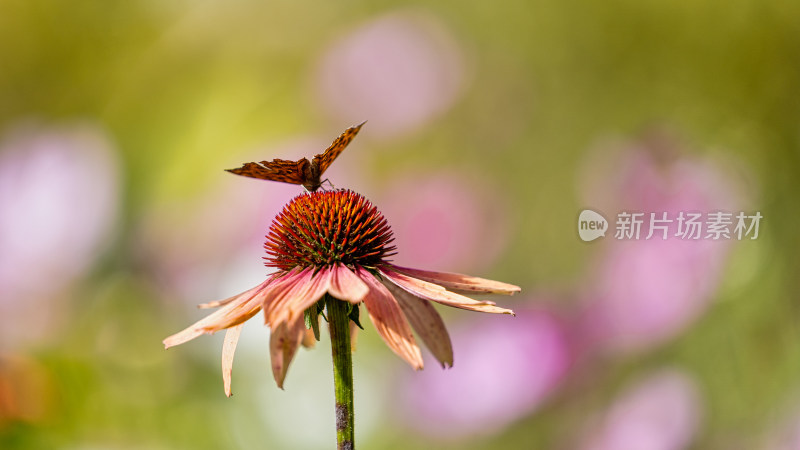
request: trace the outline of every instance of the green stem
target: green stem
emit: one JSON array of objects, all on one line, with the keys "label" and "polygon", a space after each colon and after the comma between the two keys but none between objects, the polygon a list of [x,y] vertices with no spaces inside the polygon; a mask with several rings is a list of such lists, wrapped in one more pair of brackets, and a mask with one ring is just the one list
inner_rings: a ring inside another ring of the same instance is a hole
[{"label": "green stem", "polygon": [[326,302],[332,349],[333,366],[335,390],[335,406],[338,450],[352,450],[354,446],[354,421],[352,364],[349,321],[348,314],[348,303],[326,294]]}]

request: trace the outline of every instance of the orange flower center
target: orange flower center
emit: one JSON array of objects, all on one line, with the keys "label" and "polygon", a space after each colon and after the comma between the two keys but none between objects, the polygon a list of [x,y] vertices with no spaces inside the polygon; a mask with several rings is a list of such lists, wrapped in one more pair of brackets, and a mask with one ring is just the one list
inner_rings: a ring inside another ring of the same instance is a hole
[{"label": "orange flower center", "polygon": [[348,190],[317,191],[300,195],[291,200],[275,218],[266,237],[265,249],[268,256],[264,258],[267,266],[287,271],[295,267],[321,267],[339,263],[352,267],[358,265],[370,269],[394,254],[395,247],[390,245],[393,240],[391,229],[383,216],[372,203],[359,194]]}]

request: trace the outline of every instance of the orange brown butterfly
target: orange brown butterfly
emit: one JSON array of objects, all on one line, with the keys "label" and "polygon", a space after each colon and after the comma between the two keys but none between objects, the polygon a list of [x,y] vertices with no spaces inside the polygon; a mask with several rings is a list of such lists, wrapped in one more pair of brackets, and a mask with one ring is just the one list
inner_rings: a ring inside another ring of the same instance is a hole
[{"label": "orange brown butterfly", "polygon": [[271,161],[251,162],[243,164],[240,168],[232,169],[226,171],[239,175],[260,179],[276,181],[301,185],[310,192],[316,191],[322,186],[321,176],[337,157],[353,139],[366,122],[363,122],[344,131],[322,154],[317,154],[310,162],[306,157],[296,161],[277,159]]}]

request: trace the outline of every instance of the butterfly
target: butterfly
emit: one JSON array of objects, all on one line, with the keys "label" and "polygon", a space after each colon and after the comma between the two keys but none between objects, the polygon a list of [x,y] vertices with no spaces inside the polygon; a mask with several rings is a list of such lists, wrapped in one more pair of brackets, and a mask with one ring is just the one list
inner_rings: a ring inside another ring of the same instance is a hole
[{"label": "butterfly", "polygon": [[302,185],[310,192],[316,191],[322,186],[321,176],[337,157],[353,139],[366,122],[346,129],[339,137],[338,136],[322,154],[317,154],[310,162],[306,157],[296,161],[277,159],[271,161],[251,162],[243,164],[240,168],[232,169],[226,169],[226,171],[239,175],[255,178]]}]

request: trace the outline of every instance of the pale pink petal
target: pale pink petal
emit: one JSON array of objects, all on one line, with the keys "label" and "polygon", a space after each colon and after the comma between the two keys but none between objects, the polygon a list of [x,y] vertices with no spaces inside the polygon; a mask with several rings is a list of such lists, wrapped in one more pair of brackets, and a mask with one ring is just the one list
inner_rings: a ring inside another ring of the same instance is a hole
[{"label": "pale pink petal", "polygon": [[282,322],[294,321],[296,317],[301,316],[305,310],[321,298],[329,290],[332,274],[331,270],[327,268],[322,268],[315,274],[313,268],[307,268],[294,277],[282,283],[274,289],[270,289],[265,301],[265,318],[272,329]]},{"label": "pale pink petal", "polygon": [[451,291],[465,293],[488,293],[512,295],[521,291],[520,287],[513,285],[492,280],[455,273],[428,271],[391,265],[392,269],[403,274],[425,281],[439,285]]},{"label": "pale pink petal", "polygon": [[303,318],[300,317],[290,323],[282,322],[275,328],[271,330],[270,343],[271,364],[274,378],[279,388],[283,389],[283,383],[289,366],[303,338],[305,327]]},{"label": "pale pink petal", "polygon": [[[198,304],[198,308],[202,309],[206,309],[220,307],[225,305],[233,301],[242,296],[248,295],[252,292],[260,289],[265,285],[264,284],[257,286],[244,293],[232,296],[226,299],[206,303]],[[277,274],[274,274],[267,278],[267,283],[276,277]]]},{"label": "pale pink petal", "polygon": [[163,340],[165,348],[181,344],[193,339],[204,333],[210,333],[242,323],[257,313],[261,308],[262,298],[269,289],[269,279],[255,288],[249,290],[237,296],[223,307],[183,330]]},{"label": "pale pink petal", "polygon": [[237,298],[237,296],[233,296],[223,300],[219,300],[205,303],[198,304],[197,307],[200,309],[209,309],[224,306]]},{"label": "pale pink petal", "polygon": [[309,268],[303,269],[296,267],[275,280],[271,286],[270,293],[265,297],[263,307],[265,321],[270,327],[277,326],[277,323],[273,321],[273,317],[281,312],[285,304],[291,297],[292,293],[302,289],[307,283],[313,273],[313,269]]},{"label": "pale pink petal", "polygon": [[[223,314],[212,324],[206,325],[203,331],[207,333],[213,333],[239,324],[249,319],[255,315],[261,310],[265,297],[269,291],[269,286],[266,287],[255,293],[255,295],[237,308]],[[216,311],[220,312],[221,310]]]},{"label": "pale pink petal", "polygon": [[222,372],[224,384],[224,389],[226,396],[230,397],[232,395],[231,386],[232,366],[236,347],[244,324],[241,324],[227,329],[223,344],[222,357]]},{"label": "pale pink petal", "polygon": [[449,306],[479,312],[509,314],[514,315],[514,311],[495,306],[494,302],[484,301],[477,301],[467,297],[448,291],[441,286],[401,274],[392,270],[386,266],[382,266],[379,270],[388,280],[409,293],[420,298],[440,303]]},{"label": "pale pink petal", "polygon": [[330,284],[328,291],[332,296],[338,299],[348,301],[354,304],[360,303],[368,293],[369,289],[362,279],[341,263],[338,263],[330,269],[332,274]]},{"label": "pale pink petal", "polygon": [[198,308],[203,309],[207,309],[221,307],[226,305],[241,297],[246,296],[250,296],[255,295],[254,292],[262,288],[262,285],[259,285],[243,293],[235,295],[223,300],[219,300],[211,302],[206,303],[198,304]]},{"label": "pale pink petal", "polygon": [[388,346],[399,356],[411,365],[415,370],[423,369],[423,363],[419,347],[415,341],[407,320],[397,301],[382,283],[378,281],[370,272],[358,266],[355,273],[365,282],[369,289],[368,293],[364,298],[364,303],[368,311],[371,320],[375,326],[378,333]]},{"label": "pale pink petal", "polygon": [[443,368],[452,367],[453,363],[453,351],[449,335],[443,321],[432,305],[426,300],[415,297],[391,282],[384,280],[383,284],[391,293],[398,303],[413,328]]}]

